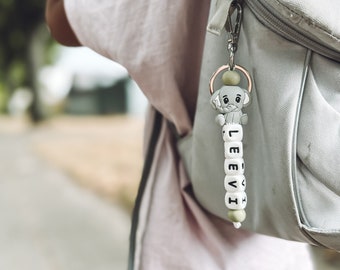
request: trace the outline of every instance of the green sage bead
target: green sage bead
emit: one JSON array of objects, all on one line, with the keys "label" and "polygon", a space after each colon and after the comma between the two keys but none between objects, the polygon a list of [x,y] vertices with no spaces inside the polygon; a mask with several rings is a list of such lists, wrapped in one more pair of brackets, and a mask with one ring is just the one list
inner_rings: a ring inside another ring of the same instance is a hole
[{"label": "green sage bead", "polygon": [[240,77],[239,73],[233,70],[229,70],[225,72],[224,72],[222,76],[222,80],[224,85],[238,85],[240,82]]},{"label": "green sage bead", "polygon": [[245,210],[229,210],[228,215],[229,220],[232,222],[242,222],[244,221],[246,217],[246,213]]}]

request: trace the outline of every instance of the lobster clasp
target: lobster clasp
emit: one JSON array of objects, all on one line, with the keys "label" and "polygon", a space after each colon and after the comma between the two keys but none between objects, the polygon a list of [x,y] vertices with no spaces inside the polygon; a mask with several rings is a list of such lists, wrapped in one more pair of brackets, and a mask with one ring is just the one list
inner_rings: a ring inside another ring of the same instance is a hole
[{"label": "lobster clasp", "polygon": [[[227,47],[230,54],[229,56],[230,58],[229,62],[230,61],[229,65],[232,70],[235,66],[234,61],[234,56],[236,52],[238,47],[238,43],[243,15],[243,9],[241,5],[238,1],[233,1],[228,12],[227,22],[226,23],[225,28],[229,36],[228,39],[228,45]],[[232,18],[235,12],[236,12],[236,16],[234,24],[232,22]]]}]

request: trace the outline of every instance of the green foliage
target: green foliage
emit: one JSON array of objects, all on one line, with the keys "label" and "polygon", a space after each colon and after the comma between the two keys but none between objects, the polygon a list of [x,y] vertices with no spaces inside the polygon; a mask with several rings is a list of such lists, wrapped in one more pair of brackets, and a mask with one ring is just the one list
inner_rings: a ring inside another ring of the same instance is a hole
[{"label": "green foliage", "polygon": [[25,80],[26,74],[25,66],[23,62],[18,60],[15,60],[14,62],[13,60],[9,68],[8,76],[13,83],[14,81],[14,87],[17,87],[22,85],[25,84]]},{"label": "green foliage", "polygon": [[22,1],[16,0],[0,0],[0,25],[1,47],[0,51],[2,60],[0,68],[5,69],[9,67],[12,60],[21,60],[25,58],[27,49],[27,44],[30,40],[34,31],[44,20],[44,10],[45,2],[41,0],[28,0]]},{"label": "green foliage", "polygon": [[[0,83],[0,111],[3,103],[14,89],[21,86],[29,88],[33,91],[33,96],[37,97],[34,82],[35,70],[34,60],[31,54],[33,39],[44,22],[44,18],[45,0],[0,0]],[[44,43],[46,49],[41,52],[45,59],[49,60],[47,50],[52,47],[53,41],[42,39],[40,43]]]},{"label": "green foliage", "polygon": [[6,105],[8,101],[8,93],[5,89],[4,85],[0,83],[0,113],[2,113],[6,111]]},{"label": "green foliage", "polygon": [[45,43],[47,49],[43,52],[44,54],[44,64],[49,65],[50,65],[55,62],[55,59],[59,56],[60,52],[60,44],[55,41],[54,39],[50,38],[46,41],[46,45]]}]

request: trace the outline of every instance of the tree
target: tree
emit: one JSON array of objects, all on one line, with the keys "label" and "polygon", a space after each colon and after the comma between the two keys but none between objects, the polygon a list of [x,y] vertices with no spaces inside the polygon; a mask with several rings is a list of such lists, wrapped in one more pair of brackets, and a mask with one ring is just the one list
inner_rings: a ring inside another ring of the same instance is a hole
[{"label": "tree", "polygon": [[46,50],[44,49],[37,53],[36,46],[44,48],[41,44],[51,45],[53,41],[42,34],[48,32],[41,30],[46,28],[44,25],[44,15],[45,1],[39,0],[27,0],[23,1],[15,0],[0,0],[0,35],[1,39],[0,46],[0,81],[3,85],[3,87],[10,95],[14,89],[20,86],[26,87],[32,91],[33,97],[33,101],[29,111],[31,118],[34,122],[41,121],[43,117],[39,100],[38,88],[36,83],[37,57],[46,58]]}]

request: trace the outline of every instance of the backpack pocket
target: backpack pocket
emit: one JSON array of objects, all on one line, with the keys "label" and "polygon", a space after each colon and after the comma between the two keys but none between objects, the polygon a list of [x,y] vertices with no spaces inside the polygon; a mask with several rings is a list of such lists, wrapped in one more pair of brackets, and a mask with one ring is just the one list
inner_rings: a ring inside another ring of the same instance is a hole
[{"label": "backpack pocket", "polygon": [[339,249],[340,223],[340,88],[339,63],[330,60],[315,54],[312,59],[311,63],[305,91],[302,101],[297,133],[297,145],[296,178],[294,182],[296,196],[299,200],[300,218],[303,229],[319,242],[326,242],[328,247]]}]

